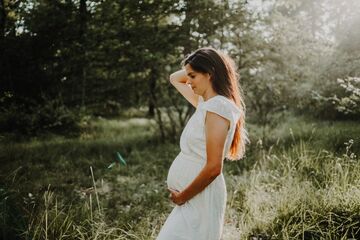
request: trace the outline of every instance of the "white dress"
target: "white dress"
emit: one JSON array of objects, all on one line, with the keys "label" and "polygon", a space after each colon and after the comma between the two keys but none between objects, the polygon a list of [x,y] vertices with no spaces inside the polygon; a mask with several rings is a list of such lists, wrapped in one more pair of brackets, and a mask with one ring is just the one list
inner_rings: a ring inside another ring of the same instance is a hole
[{"label": "white dress", "polygon": [[[241,113],[241,111],[234,102],[223,96],[217,95],[205,101],[201,99],[195,112],[191,117],[183,130],[180,139],[180,152],[173,162],[169,170],[167,178],[167,183],[168,187],[180,191],[187,187],[196,177],[204,166],[207,160],[206,154],[205,121],[206,111],[213,112],[229,120],[230,124],[224,148],[224,156],[226,156],[230,148],[234,134],[236,125]],[[168,217],[160,231],[157,240],[220,240],[222,233],[227,194],[223,174],[221,174],[201,192],[185,203],[180,206],[176,205]]]}]

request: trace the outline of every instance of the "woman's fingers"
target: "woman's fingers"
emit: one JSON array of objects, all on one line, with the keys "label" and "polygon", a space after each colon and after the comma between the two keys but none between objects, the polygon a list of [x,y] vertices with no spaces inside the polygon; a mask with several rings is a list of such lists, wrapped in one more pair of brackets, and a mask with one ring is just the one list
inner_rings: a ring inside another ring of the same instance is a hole
[{"label": "woman's fingers", "polygon": [[169,188],[167,189],[170,191],[169,196],[170,199],[173,200],[174,190],[173,190]]},{"label": "woman's fingers", "polygon": [[181,202],[180,203],[178,197],[180,193],[180,191],[179,190],[171,189],[173,188],[168,188],[168,189],[170,192],[169,197],[173,203],[174,203],[180,206],[180,205],[184,204]]},{"label": "woman's fingers", "polygon": [[170,188],[168,190],[170,191],[169,198],[170,198],[172,202],[176,203],[176,194],[179,192],[176,190],[174,190]]}]

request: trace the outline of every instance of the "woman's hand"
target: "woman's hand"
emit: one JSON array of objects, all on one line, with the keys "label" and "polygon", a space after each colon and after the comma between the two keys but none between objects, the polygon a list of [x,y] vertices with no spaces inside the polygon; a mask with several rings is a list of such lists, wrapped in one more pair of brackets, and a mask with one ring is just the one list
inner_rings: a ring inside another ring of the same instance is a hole
[{"label": "woman's hand", "polygon": [[191,199],[201,192],[215,179],[222,173],[223,159],[223,151],[227,134],[228,129],[230,125],[230,120],[224,118],[216,113],[212,112],[207,112],[205,126],[206,146],[207,156],[207,160],[205,165],[200,172],[196,177],[186,188],[182,189],[180,193],[173,189],[169,189],[171,193],[170,198],[175,204],[180,205],[187,201]]},{"label": "woman's hand", "polygon": [[170,195],[169,196],[173,203],[175,203],[175,204],[180,206],[184,204],[186,201],[182,199],[182,196],[180,192],[176,190],[171,189],[167,189],[170,191]]}]

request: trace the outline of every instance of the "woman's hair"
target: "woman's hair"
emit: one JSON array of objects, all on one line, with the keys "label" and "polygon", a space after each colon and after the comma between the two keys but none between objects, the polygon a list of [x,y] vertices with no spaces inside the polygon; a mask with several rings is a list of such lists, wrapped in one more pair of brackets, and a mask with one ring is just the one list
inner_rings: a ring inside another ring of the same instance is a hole
[{"label": "woman's hair", "polygon": [[186,57],[182,63],[184,66],[188,64],[197,72],[210,74],[211,78],[211,83],[213,88],[217,94],[224,96],[234,101],[235,103],[242,111],[240,118],[237,123],[234,136],[229,153],[227,158],[231,160],[237,160],[243,157],[245,153],[245,146],[248,141],[248,136],[245,127],[245,106],[241,87],[238,83],[239,79],[239,74],[237,73],[234,61],[227,55],[210,47],[204,47],[206,48],[201,48],[195,51]]}]

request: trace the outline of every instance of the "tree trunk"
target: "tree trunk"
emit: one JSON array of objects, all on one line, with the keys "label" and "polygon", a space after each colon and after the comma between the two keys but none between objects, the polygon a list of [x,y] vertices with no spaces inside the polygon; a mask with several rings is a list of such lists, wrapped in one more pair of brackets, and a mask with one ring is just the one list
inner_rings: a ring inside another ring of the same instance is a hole
[{"label": "tree trunk", "polygon": [[156,81],[158,77],[157,70],[153,68],[150,75],[148,89],[149,89],[149,93],[148,110],[148,116],[152,118],[155,114],[156,102],[156,92],[155,94],[156,88]]},{"label": "tree trunk", "polygon": [[[182,25],[183,27],[183,32],[186,33],[186,39],[183,46],[184,46],[183,55],[185,56],[195,50],[192,45],[191,38],[191,21],[195,16],[194,17],[195,14],[194,9],[196,9],[196,3],[193,2],[195,1],[188,0],[184,3],[186,3],[185,10],[185,18]],[[187,111],[185,112],[185,116],[183,116],[183,120],[181,115],[179,115],[180,121],[181,122],[185,125],[186,120],[187,120],[192,112],[192,110],[191,112],[192,106],[188,101],[187,106]]]},{"label": "tree trunk", "polygon": [[79,70],[80,70],[81,88],[81,107],[83,108],[85,107],[86,89],[86,66],[87,62],[86,51],[87,51],[86,46],[86,38],[85,33],[86,35],[87,14],[86,0],[80,0],[79,13],[79,22],[80,26],[79,31],[80,51],[82,61],[80,61]]},{"label": "tree trunk", "polygon": [[186,38],[183,45],[184,48],[183,53],[185,57],[186,55],[187,54],[188,54],[193,50],[190,38],[191,38],[191,21],[193,18],[194,12],[193,14],[194,9],[192,5],[193,5],[193,2],[191,0],[187,0],[186,2],[185,0],[185,18],[182,24],[183,28],[182,30],[185,34]]},{"label": "tree trunk", "polygon": [[6,16],[5,5],[4,0],[0,0],[0,41],[3,40],[3,39],[5,35]]},{"label": "tree trunk", "polygon": [[[148,112],[148,116],[151,117],[151,118],[155,116],[155,108],[158,108],[157,104],[156,93],[155,94],[156,89],[157,81],[160,76],[159,75],[157,67],[159,67],[151,63],[146,64],[149,64],[151,71],[148,88],[149,89],[149,93]],[[158,32],[159,17],[157,16],[153,16],[152,23],[152,28],[151,30],[155,36]]]},{"label": "tree trunk", "polygon": [[[4,0],[0,0],[0,72],[3,72],[0,74],[4,74],[5,73],[1,70],[4,69],[4,44],[5,32],[6,18],[6,14]],[[0,94],[2,94],[1,92]]]}]

